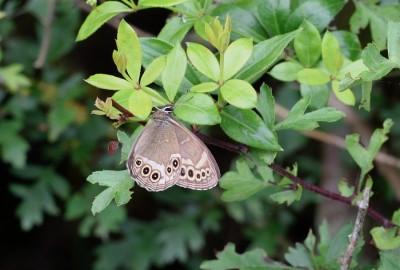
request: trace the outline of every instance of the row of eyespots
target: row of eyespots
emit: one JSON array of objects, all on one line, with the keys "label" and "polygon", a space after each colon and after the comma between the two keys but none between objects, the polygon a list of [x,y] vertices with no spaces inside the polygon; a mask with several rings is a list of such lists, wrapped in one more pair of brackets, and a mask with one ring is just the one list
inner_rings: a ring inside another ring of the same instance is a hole
[{"label": "row of eyespots", "polygon": [[186,179],[186,178],[190,181],[197,181],[199,182],[206,179],[206,178],[210,176],[211,173],[209,168],[203,168],[199,170],[190,165],[188,166],[182,165],[181,168],[180,178],[182,179]]},{"label": "row of eyespots", "polygon": [[171,160],[171,161],[167,167],[166,168],[166,172],[168,176],[172,175],[173,171],[176,171],[179,167],[180,163],[178,158],[177,157],[173,157]]},{"label": "row of eyespots", "polygon": [[[151,166],[149,165],[145,165],[141,168],[140,172],[141,176],[146,178],[148,177],[150,181],[156,183],[161,178],[161,174],[159,170],[155,169],[151,170]],[[143,164],[143,163],[142,159],[138,158],[135,161],[135,163],[136,167],[140,168]]]}]

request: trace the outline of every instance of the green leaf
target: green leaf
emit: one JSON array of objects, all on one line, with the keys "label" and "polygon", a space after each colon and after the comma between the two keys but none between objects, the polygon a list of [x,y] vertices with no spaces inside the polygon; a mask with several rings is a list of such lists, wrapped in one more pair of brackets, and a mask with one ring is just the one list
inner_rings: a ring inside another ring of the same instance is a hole
[{"label": "green leaf", "polygon": [[[352,32],[358,34],[361,28],[365,28],[370,22],[371,35],[374,42],[379,48],[381,50],[385,49],[387,37],[387,24],[388,16],[391,11],[398,14],[398,9],[394,8],[397,6],[388,5],[385,10],[384,4],[380,7],[374,4],[369,5],[369,4],[361,2],[355,2],[356,11],[355,11],[350,19],[350,27]],[[394,18],[388,20],[395,20]]]},{"label": "green leaf", "polygon": [[268,73],[273,77],[276,79],[281,80],[279,81],[289,82],[293,81],[297,79],[297,73],[304,68],[303,67],[303,66],[296,62],[281,62],[273,67]]},{"label": "green leaf", "polygon": [[142,8],[161,7],[170,7],[188,1],[186,0],[139,0],[138,7],[138,8],[142,9]]},{"label": "green leaf", "polygon": [[285,33],[285,25],[289,16],[290,10],[290,1],[257,1],[257,12],[256,14],[260,23],[270,36],[274,36]]},{"label": "green leaf", "polygon": [[253,11],[243,8],[236,3],[232,2],[225,5],[219,5],[219,7],[213,10],[212,14],[220,18],[224,18],[228,15],[230,16],[232,24],[232,33],[230,34],[240,37],[251,37],[254,43],[259,43],[267,38],[267,34],[262,27],[255,16]]},{"label": "green leaf", "polygon": [[398,229],[396,228],[392,228],[386,229],[382,227],[376,227],[371,230],[371,234],[376,245],[380,250],[390,250],[400,248],[400,235],[398,235]]},{"label": "green leaf", "polygon": [[193,216],[189,215],[168,215],[163,218],[162,222],[163,226],[157,236],[157,239],[159,243],[159,254],[157,259],[158,263],[171,263],[177,260],[182,261],[186,261],[189,256],[188,252],[190,251],[197,252],[204,244],[204,239],[202,233]]},{"label": "green leaf", "polygon": [[167,63],[163,73],[162,78],[163,86],[168,98],[171,102],[173,101],[179,88],[180,87],[185,74],[187,63],[186,55],[184,51],[180,45],[176,44],[172,50],[168,53],[167,58]]},{"label": "green leaf", "polygon": [[2,160],[12,165],[14,168],[21,169],[25,167],[27,158],[27,153],[30,148],[30,146],[26,140],[19,135],[19,133],[22,129],[22,122],[7,120],[3,119],[0,123],[0,134],[1,156]]},{"label": "green leaf", "polygon": [[107,188],[98,195],[95,198],[93,202],[92,208],[91,208],[93,215],[102,211],[107,207],[114,197],[114,192],[112,188]]},{"label": "green leaf", "polygon": [[167,63],[167,57],[164,55],[153,60],[148,66],[143,73],[143,74],[140,81],[141,88],[142,87],[146,86],[154,82],[161,74],[165,68]]},{"label": "green leaf", "polygon": [[310,130],[314,129],[318,127],[318,122],[335,122],[344,117],[344,113],[340,112],[333,108],[326,107],[310,112],[304,114],[304,113],[310,102],[311,96],[306,96],[298,101],[293,107],[286,118],[275,126],[275,130],[289,129],[300,130]]},{"label": "green leaf", "polygon": [[209,78],[216,82],[219,80],[219,74],[220,72],[218,60],[212,52],[204,46],[199,44],[193,43],[187,43],[187,54],[190,61],[196,69]]},{"label": "green leaf", "polygon": [[257,113],[251,110],[244,110],[231,106],[226,106],[221,112],[221,127],[230,138],[247,145],[272,152],[281,151],[281,148],[278,143],[275,135],[262,120]]},{"label": "green leaf", "polygon": [[85,39],[95,32],[97,29],[110,19],[120,13],[127,12],[133,12],[129,7],[122,3],[117,1],[107,1],[97,6],[88,16],[82,25],[79,31],[77,36],[76,41],[81,41]]},{"label": "green leaf", "polygon": [[181,119],[189,123],[201,125],[213,125],[217,124],[221,122],[221,117],[215,104],[213,99],[209,95],[200,93],[189,93],[181,97],[176,104],[174,109],[174,113]]},{"label": "green leaf", "polygon": [[216,90],[219,86],[217,83],[213,82],[206,82],[193,86],[190,90],[190,91],[195,92],[211,92]]},{"label": "green leaf", "polygon": [[[388,134],[393,123],[392,119],[386,119],[383,124],[383,129],[376,129],[372,135],[368,147],[364,147],[359,144],[360,135],[356,134],[347,135],[345,140],[345,144],[346,148],[349,152],[353,159],[361,169],[360,178],[358,179],[363,179],[366,175],[373,167],[372,163],[379,150],[384,142],[388,139],[387,134]],[[360,181],[361,184],[364,181]]]},{"label": "green leaf", "polygon": [[254,46],[252,55],[243,68],[235,76],[235,78],[244,80],[250,83],[254,82],[261,77],[270,66],[279,58],[286,47],[299,32],[301,30],[297,30],[283,35],[276,36],[270,39],[261,42]]},{"label": "green leaf", "polygon": [[379,252],[380,256],[380,262],[378,270],[397,270],[398,268],[398,263],[400,259],[400,257],[397,250],[392,250],[394,251],[383,251]]},{"label": "green leaf", "polygon": [[65,199],[69,195],[70,187],[67,181],[61,176],[56,173],[52,168],[36,167],[29,166],[31,167],[25,167],[25,171],[29,176],[29,178],[34,178],[35,183],[30,186],[19,184],[14,184],[10,185],[10,190],[13,194],[21,199],[21,202],[16,209],[16,213],[20,220],[22,229],[26,231],[32,229],[33,226],[42,224],[43,220],[44,214],[48,214],[53,216],[58,215],[60,211],[57,205],[55,196]]},{"label": "green leaf", "polygon": [[130,200],[132,192],[130,190],[133,186],[133,180],[131,179],[127,170],[121,171],[97,171],[88,176],[87,181],[93,184],[97,183],[101,186],[106,186],[107,188],[97,196],[95,200],[93,201],[92,210],[93,215],[102,211],[106,208],[113,198],[118,206],[125,204]]},{"label": "green leaf", "polygon": [[295,243],[295,248],[291,247],[289,247],[288,251],[285,255],[285,260],[291,265],[297,267],[303,267],[306,269],[314,269],[312,259],[309,253],[304,245],[299,243]]},{"label": "green leaf", "polygon": [[336,38],[333,34],[328,31],[327,31],[324,36],[322,40],[321,46],[322,58],[324,64],[329,73],[334,75],[338,73],[342,66],[344,61],[344,57],[340,51],[339,44]]},{"label": "green leaf", "polygon": [[[299,201],[301,199],[302,191],[302,186],[296,184],[296,189],[290,188],[292,189],[287,189],[289,185],[289,187],[293,185],[294,183],[289,179],[285,177],[284,177],[279,181],[278,186],[282,187],[287,190],[280,191],[270,195],[270,198],[280,204],[287,203],[285,204],[289,205],[295,201]],[[294,175],[297,176],[297,165],[294,165],[292,169],[288,171]]]},{"label": "green leaf", "polygon": [[400,226],[400,209],[396,210],[393,214],[392,219],[393,223],[394,223],[398,226]]},{"label": "green leaf", "polygon": [[273,127],[275,123],[275,101],[272,93],[272,89],[267,85],[266,84],[262,84],[261,88],[260,86],[260,91],[258,100],[257,105],[257,111],[259,112],[267,126],[272,130]]},{"label": "green leaf", "polygon": [[221,94],[224,99],[229,103],[239,108],[244,109],[249,109],[254,108],[257,104],[257,94],[255,90],[252,85],[245,81],[236,79],[232,79],[224,83],[220,88]]},{"label": "green leaf", "polygon": [[151,97],[152,101],[154,106],[164,106],[170,104],[170,102],[159,92],[149,87],[142,87],[142,89],[141,90]]},{"label": "green leaf", "polygon": [[400,40],[400,22],[396,22],[390,21],[388,24],[388,52],[388,56],[389,60],[396,64],[398,66],[400,66],[400,52],[399,48]]},{"label": "green leaf", "polygon": [[359,39],[357,35],[351,32],[342,30],[338,30],[340,31],[335,31],[331,33],[336,37],[337,41],[338,40],[341,53],[348,59],[352,60],[350,61],[355,61],[361,58],[361,45]]},{"label": "green leaf", "polygon": [[[120,105],[125,108],[128,108],[129,106],[129,98],[131,95],[133,91],[137,91],[138,90],[127,89],[125,90],[121,90],[116,92],[112,97],[113,101],[114,100]],[[115,111],[118,111],[116,108]]]},{"label": "green leaf", "polygon": [[325,84],[330,81],[330,76],[325,73],[319,69],[311,68],[304,68],[297,73],[297,81],[303,84],[315,86],[317,85],[321,85]]},{"label": "green leaf", "polygon": [[119,78],[112,75],[104,74],[96,74],[91,76],[87,79],[84,81],[96,87],[107,90],[120,90],[133,89],[133,85],[129,82],[124,79]]},{"label": "green leaf", "polygon": [[220,180],[219,184],[221,188],[225,189],[221,197],[222,200],[226,202],[240,201],[248,198],[260,191],[264,189],[268,186],[267,182],[261,180],[253,175],[252,171],[245,160],[241,160],[236,162],[236,171],[230,171],[224,174]]},{"label": "green leaf", "polygon": [[317,63],[321,55],[321,37],[319,32],[317,28],[312,24],[305,20],[302,25],[303,30],[294,38],[294,46],[296,55],[299,59],[302,65],[306,67],[310,67]]},{"label": "green leaf", "polygon": [[[201,269],[224,270],[231,269],[267,269],[266,262],[267,254],[262,249],[257,249],[240,254],[236,253],[234,244],[228,243],[222,252],[217,253],[217,259],[215,260],[204,261],[200,266]],[[273,263],[274,266],[279,267],[278,264]],[[279,268],[273,268],[276,269],[281,269]]]},{"label": "green leaf", "polygon": [[57,106],[55,106],[50,112],[48,115],[48,119],[47,119],[49,127],[49,140],[53,142],[57,139],[68,126],[75,120],[76,116],[76,111],[72,110],[64,104]]},{"label": "green leaf", "polygon": [[243,38],[236,40],[229,45],[224,54],[224,61],[223,80],[224,82],[231,78],[235,74],[241,69],[251,56],[253,48],[252,40],[249,38]]},{"label": "green leaf", "polygon": [[146,119],[150,114],[152,109],[152,100],[150,96],[142,90],[133,90],[130,95],[128,101],[128,105],[127,109],[133,113],[136,116],[142,119]]},{"label": "green leaf", "polygon": [[171,44],[175,44],[178,42],[182,42],[182,41],[188,32],[193,26],[193,22],[185,22],[181,17],[177,16],[174,17],[169,19],[158,34],[157,38],[161,39]]},{"label": "green leaf", "polygon": [[362,83],[362,95],[359,108],[364,108],[364,109],[369,112],[371,109],[370,103],[371,103],[372,82],[373,81],[367,81]]},{"label": "green leaf", "polygon": [[342,91],[340,91],[340,85],[338,81],[337,80],[333,80],[332,83],[332,88],[333,92],[340,101],[347,105],[354,106],[355,104],[355,97],[351,89],[347,89]]},{"label": "green leaf", "polygon": [[118,140],[122,145],[121,154],[121,159],[120,161],[121,163],[127,160],[129,154],[133,144],[136,139],[140,134],[144,128],[144,126],[140,126],[142,125],[138,126],[130,137],[124,132],[120,131],[117,132],[117,136]]},{"label": "green leaf", "polygon": [[294,30],[298,28],[302,23],[306,19],[312,24],[320,31],[324,30],[334,18],[341,9],[342,9],[346,2],[345,0],[309,0],[307,1],[299,1],[297,6],[292,12],[288,18],[286,16],[285,32]]},{"label": "green leaf", "polygon": [[330,89],[327,84],[314,86],[303,84],[301,84],[300,87],[301,96],[305,97],[303,96],[311,95],[311,100],[309,106],[309,108],[315,109],[319,109],[327,106],[330,94]]},{"label": "green leaf", "polygon": [[[31,85],[29,78],[22,74],[22,72],[24,68],[24,66],[20,64],[13,64],[0,68],[0,76],[3,81],[2,84],[6,84],[4,85],[13,93],[23,88],[28,87]],[[1,60],[1,56],[0,54],[0,58]]]},{"label": "green leaf", "polygon": [[362,51],[362,59],[364,63],[368,68],[369,70],[361,73],[360,76],[363,80],[368,81],[378,80],[388,74],[392,69],[397,66],[392,62],[380,55],[378,47],[374,44],[370,44]]},{"label": "green leaf", "polygon": [[141,70],[142,60],[142,52],[139,40],[136,33],[130,25],[123,20],[121,20],[118,29],[117,36],[117,40],[116,40],[118,51],[124,55],[126,59],[126,68],[127,72],[134,83],[139,82],[139,78]]}]

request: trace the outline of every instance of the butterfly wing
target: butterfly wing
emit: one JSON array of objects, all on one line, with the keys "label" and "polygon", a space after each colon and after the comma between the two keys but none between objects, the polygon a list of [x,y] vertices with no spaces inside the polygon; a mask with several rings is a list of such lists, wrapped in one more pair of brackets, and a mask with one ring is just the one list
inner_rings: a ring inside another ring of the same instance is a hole
[{"label": "butterfly wing", "polygon": [[196,190],[205,190],[216,186],[220,177],[220,170],[212,154],[202,141],[184,126],[173,119],[170,120],[174,128],[179,144],[181,159],[181,163],[179,179],[176,184],[179,186]]},{"label": "butterfly wing", "polygon": [[179,153],[179,146],[177,138],[174,132],[174,128],[170,123],[163,121],[153,121],[146,126],[132,147],[127,162],[127,167],[132,178],[142,187],[150,191],[162,191],[176,184],[179,178],[181,160],[181,156]]}]

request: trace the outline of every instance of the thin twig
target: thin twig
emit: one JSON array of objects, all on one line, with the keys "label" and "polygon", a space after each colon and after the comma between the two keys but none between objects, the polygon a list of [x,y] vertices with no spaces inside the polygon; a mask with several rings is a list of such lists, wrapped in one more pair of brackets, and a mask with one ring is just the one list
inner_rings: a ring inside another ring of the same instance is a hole
[{"label": "thin twig", "polygon": [[[337,193],[326,190],[311,183],[307,182],[299,177],[295,176],[277,164],[272,163],[268,165],[272,170],[281,175],[298,184],[303,187],[303,188],[331,199],[337,201],[350,205],[352,205],[352,197],[345,197]],[[198,132],[197,131],[197,136],[205,142],[212,144],[227,150],[248,155],[249,149],[246,145],[223,141]],[[381,223],[383,227],[388,228],[396,226],[392,221],[383,216],[375,210],[371,208],[367,208],[367,213],[370,217]]]},{"label": "thin twig", "polygon": [[364,223],[365,216],[367,212],[369,201],[370,187],[366,186],[364,190],[363,195],[361,200],[357,202],[357,205],[359,209],[353,231],[349,238],[350,241],[345,254],[343,258],[340,262],[341,266],[340,270],[346,270],[350,268],[350,265],[359,236],[360,238],[362,228]]},{"label": "thin twig", "polygon": [[[267,165],[277,173],[283,176],[300,185],[304,188],[308,190],[312,191],[325,197],[350,205],[352,205],[352,199],[341,195],[337,193],[329,191],[309,183],[285,170],[285,169],[276,164],[271,163],[273,164]],[[386,228],[392,227],[396,226],[392,221],[386,218],[379,213],[375,210],[371,208],[367,208],[367,214],[371,217],[379,222]]]},{"label": "thin twig", "polygon": [[112,105],[113,107],[121,112],[125,118],[130,118],[135,116],[129,111],[122,106],[114,100],[112,98]]},{"label": "thin twig", "polygon": [[43,21],[44,28],[44,32],[42,37],[41,44],[38,56],[35,62],[34,63],[34,67],[37,68],[42,68],[45,62],[47,57],[51,39],[52,29],[54,17],[56,2],[58,0],[48,0],[47,10],[47,14]]}]

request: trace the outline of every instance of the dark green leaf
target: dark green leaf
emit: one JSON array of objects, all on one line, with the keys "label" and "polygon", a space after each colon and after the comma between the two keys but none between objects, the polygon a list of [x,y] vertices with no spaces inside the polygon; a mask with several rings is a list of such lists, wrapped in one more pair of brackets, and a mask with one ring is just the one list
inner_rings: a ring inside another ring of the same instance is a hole
[{"label": "dark green leaf", "polygon": [[362,147],[359,143],[360,136],[357,134],[347,135],[345,141],[346,147],[353,159],[361,169],[360,179],[364,179],[366,175],[373,167],[372,163],[379,150],[384,142],[388,139],[387,134],[388,134],[393,123],[392,119],[386,119],[383,125],[383,129],[376,129],[372,135],[368,147]]},{"label": "dark green leaf", "polygon": [[270,39],[263,41],[258,44],[254,46],[252,55],[242,70],[233,77],[244,80],[250,83],[254,82],[262,76],[265,72],[281,55],[283,51],[289,43],[297,34],[299,30],[282,35],[276,36]]},{"label": "dark green leaf", "polygon": [[264,84],[260,87],[259,99],[258,97],[257,108],[257,110],[261,115],[264,121],[268,127],[272,130],[275,123],[275,102],[274,98],[272,94],[272,90],[268,85]]},{"label": "dark green leaf", "polygon": [[314,129],[318,127],[318,122],[335,122],[344,117],[344,113],[340,112],[333,108],[326,107],[310,112],[304,114],[304,113],[310,102],[311,96],[305,96],[293,106],[288,115],[283,121],[279,123],[275,126],[275,130],[287,129],[302,130],[310,130]]},{"label": "dark green leaf", "polygon": [[342,30],[338,31],[334,31],[331,33],[335,36],[339,43],[340,51],[345,57],[353,61],[355,61],[361,58],[361,45],[357,35],[348,31],[345,31]]},{"label": "dark green leaf", "polygon": [[230,171],[226,173],[222,177],[219,182],[221,188],[225,189],[221,197],[222,200],[228,202],[239,201],[244,200],[250,197],[268,186],[267,182],[261,180],[253,175],[252,171],[245,160],[241,160],[236,162],[236,171]]},{"label": "dark green leaf", "polygon": [[399,260],[400,262],[400,257],[397,250],[392,250],[394,251],[382,251],[378,254],[380,254],[380,259],[379,270],[397,270],[399,265],[398,264]]},{"label": "dark green leaf", "polygon": [[285,32],[292,31],[298,28],[303,22],[306,19],[312,24],[317,27],[318,30],[321,31],[329,25],[329,24],[340,10],[342,9],[346,2],[345,0],[311,0],[307,1],[302,1],[293,12],[289,16],[286,23]]},{"label": "dark green leaf", "polygon": [[275,134],[270,130],[257,113],[251,110],[244,110],[231,106],[226,106],[221,112],[222,119],[221,123],[221,127],[228,136],[237,141],[251,146],[273,152],[282,150],[278,143]]},{"label": "dark green leaf", "polygon": [[193,22],[184,22],[181,17],[176,16],[170,19],[169,19],[160,32],[157,37],[158,38],[167,42],[171,44],[175,44],[178,42],[182,42],[187,33],[193,26]]},{"label": "dark green leaf", "polygon": [[284,266],[274,263],[270,263],[270,268],[265,261],[267,254],[262,249],[257,249],[240,254],[236,253],[234,244],[230,243],[221,252],[217,253],[217,259],[215,260],[204,261],[200,266],[201,269],[223,270],[234,269],[290,269],[288,268],[279,268]]},{"label": "dark green leaf", "polygon": [[241,7],[236,4],[232,4],[223,4],[214,10],[213,16],[218,16],[224,19],[228,14],[231,18],[232,22],[232,33],[237,35],[239,39],[239,37],[243,37],[252,38],[254,43],[258,43],[266,39],[267,34],[254,15],[254,13],[247,10]]},{"label": "dark green leaf", "polygon": [[329,99],[330,91],[329,87],[327,84],[315,86],[314,86],[302,84],[300,86],[301,95],[304,97],[308,95],[311,95],[311,100],[309,106],[309,108],[318,109],[325,107],[326,107]]},{"label": "dark green leaf", "polygon": [[257,0],[257,17],[260,23],[270,36],[274,36],[285,33],[285,25],[290,12],[290,0],[273,1]]}]

